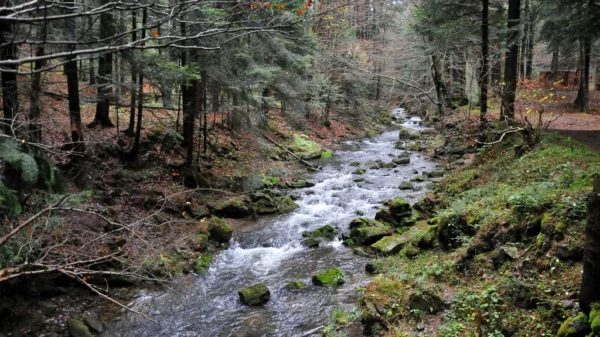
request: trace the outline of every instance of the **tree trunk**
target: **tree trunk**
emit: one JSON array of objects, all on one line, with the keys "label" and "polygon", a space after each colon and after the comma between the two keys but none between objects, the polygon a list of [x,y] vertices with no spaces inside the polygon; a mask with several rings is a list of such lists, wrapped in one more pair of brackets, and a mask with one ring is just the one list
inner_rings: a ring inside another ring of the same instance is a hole
[{"label": "tree trunk", "polygon": [[[88,125],[88,127],[93,127],[97,125],[108,127],[112,127],[114,126],[110,119],[109,112],[110,102],[110,98],[112,94],[112,89],[110,86],[112,83],[112,68],[113,64],[112,59],[112,52],[108,52],[100,55],[98,63],[98,80],[97,97],[96,114],[93,122]],[[114,36],[116,33],[115,17],[109,12],[100,13],[100,39],[105,39]],[[103,0],[101,4],[106,5],[110,3],[110,0]]]},{"label": "tree trunk", "polygon": [[[3,106],[2,104],[3,112],[4,133],[10,136],[15,136],[12,125],[19,102],[18,98],[17,65],[7,65],[2,67],[7,70],[1,72]],[[11,41],[13,37],[13,26],[8,20],[0,20],[0,46],[0,60],[13,60],[17,59],[17,48]],[[11,7],[11,2],[5,0],[0,2],[2,7]],[[0,15],[8,15],[7,11],[3,11]]]},{"label": "tree trunk", "polygon": [[597,64],[596,69],[595,87],[596,91],[600,91],[600,64]]},{"label": "tree trunk", "polygon": [[[138,101],[137,122],[136,126],[134,143],[132,148],[129,154],[129,160],[133,162],[137,162],[139,155],[139,147],[141,135],[142,123],[143,108],[144,96],[143,84],[144,80],[143,72],[140,71],[138,77],[139,75],[138,86]],[[147,20],[147,8],[144,7],[142,17],[142,27],[145,27]],[[145,29],[141,29],[141,40],[145,40]]]},{"label": "tree trunk", "polygon": [[[135,59],[135,53],[132,49],[130,52],[131,72],[131,78],[132,84],[131,88],[130,109],[130,114],[128,128],[124,131],[126,135],[130,137],[134,135],[135,122],[136,106],[136,95],[137,73],[137,69]],[[131,23],[133,32],[132,33],[132,42],[137,41],[137,12],[132,12],[132,19]]]},{"label": "tree trunk", "polygon": [[[30,108],[28,125],[29,131],[29,139],[33,142],[41,142],[42,133],[41,112],[41,103],[40,99],[41,93],[41,70],[46,62],[41,60],[37,60],[34,65],[34,70],[36,71],[32,76],[32,82],[30,94]],[[41,45],[37,47],[36,56],[43,56],[45,53],[45,48]],[[42,35],[46,35],[43,32]]]},{"label": "tree trunk", "polygon": [[524,79],[526,75],[527,52],[529,29],[529,20],[530,0],[526,0],[523,8],[524,12],[522,18],[523,18],[523,22],[521,30],[522,30],[522,38],[520,48],[519,70],[519,74],[518,78]]},{"label": "tree trunk", "polygon": [[527,57],[526,66],[526,70],[525,75],[528,80],[532,80],[533,68],[533,54],[535,34],[535,26],[534,24],[535,18],[530,6],[529,11],[528,34]]},{"label": "tree trunk", "polygon": [[480,76],[480,141],[485,141],[487,137],[487,131],[489,122],[487,117],[488,103],[489,60],[489,24],[488,26],[489,18],[489,0],[483,0],[482,21],[482,39],[481,44],[482,56],[482,60]]},{"label": "tree trunk", "polygon": [[438,113],[442,118],[445,114],[444,108],[445,104],[444,86],[442,82],[442,77],[437,65],[439,59],[435,55],[431,55],[431,64],[432,78],[436,89],[437,101]]},{"label": "tree trunk", "polygon": [[588,204],[588,210],[587,221],[585,229],[585,238],[582,281],[579,298],[580,298],[580,306],[584,312],[589,314],[591,304],[600,301],[600,287],[598,287],[598,280],[600,280],[600,177],[596,176],[594,182],[594,188],[589,197]]},{"label": "tree trunk", "polygon": [[583,41],[584,61],[584,65],[581,78],[582,92],[582,101],[580,107],[581,112],[589,112],[589,85],[590,75],[591,59],[591,55],[592,43],[591,38],[587,37]]},{"label": "tree trunk", "polygon": [[[557,80],[559,71],[559,52],[560,51],[556,50],[552,52],[551,71],[550,80],[553,81],[553,82]],[[567,85],[567,83],[564,84]]]},{"label": "tree trunk", "polygon": [[579,59],[578,66],[576,72],[576,80],[578,75],[579,80],[577,84],[578,86],[578,90],[576,98],[573,104],[581,110],[583,106],[584,96],[584,89],[583,76],[585,65],[585,49],[583,40],[579,39],[579,56],[578,61]]},{"label": "tree trunk", "polygon": [[505,64],[504,80],[505,86],[502,99],[501,121],[508,122],[514,121],[514,106],[516,94],[517,82],[518,60],[518,45],[517,41],[520,22],[520,0],[509,0],[508,17],[508,22],[507,26],[509,33],[507,42],[508,50],[506,55]]},{"label": "tree trunk", "polygon": [[206,71],[202,71],[202,100],[203,98],[202,107],[203,115],[204,119],[203,124],[203,153],[207,153],[208,147],[208,139],[207,116],[208,112],[207,105],[207,80],[208,80],[207,76]]},{"label": "tree trunk", "polygon": [[71,134],[71,140],[73,143],[73,150],[76,152],[82,153],[86,150],[83,141],[83,136],[80,110],[79,85],[76,56],[70,56],[67,58],[68,61],[65,65],[67,80],[68,93],[69,111]]}]

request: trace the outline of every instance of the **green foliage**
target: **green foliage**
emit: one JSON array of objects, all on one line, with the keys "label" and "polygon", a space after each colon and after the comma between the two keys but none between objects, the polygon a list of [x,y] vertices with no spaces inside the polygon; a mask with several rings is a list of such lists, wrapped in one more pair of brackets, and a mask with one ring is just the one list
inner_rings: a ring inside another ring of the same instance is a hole
[{"label": "green foliage", "polygon": [[24,181],[29,184],[32,185],[37,182],[39,171],[35,158],[29,154],[24,152],[20,145],[16,141],[10,140],[5,140],[0,143],[0,158],[4,159],[14,169],[21,171],[21,176]]},{"label": "green foliage", "polygon": [[454,337],[478,335],[483,332],[484,336],[495,337],[504,337],[501,331],[503,327],[502,320],[502,301],[495,286],[491,286],[480,291],[467,291],[459,293],[453,303],[452,309],[445,317],[446,323],[440,327],[439,337]]},{"label": "green foliage", "polygon": [[10,217],[16,216],[21,213],[21,206],[15,192],[7,188],[1,180],[0,183],[0,206],[2,207],[0,212]]}]

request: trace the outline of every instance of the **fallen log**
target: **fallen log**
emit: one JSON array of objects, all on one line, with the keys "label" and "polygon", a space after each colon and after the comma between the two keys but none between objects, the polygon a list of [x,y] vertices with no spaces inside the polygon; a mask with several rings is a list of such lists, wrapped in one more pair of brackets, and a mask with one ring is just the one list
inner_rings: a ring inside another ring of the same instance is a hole
[{"label": "fallen log", "polygon": [[262,135],[269,141],[285,151],[286,152],[294,157],[304,164],[308,166],[313,169],[322,169],[322,167],[317,166],[319,165],[314,165],[307,161],[303,159],[299,156],[294,153],[287,148],[282,145],[281,145],[266,135],[264,134]]}]

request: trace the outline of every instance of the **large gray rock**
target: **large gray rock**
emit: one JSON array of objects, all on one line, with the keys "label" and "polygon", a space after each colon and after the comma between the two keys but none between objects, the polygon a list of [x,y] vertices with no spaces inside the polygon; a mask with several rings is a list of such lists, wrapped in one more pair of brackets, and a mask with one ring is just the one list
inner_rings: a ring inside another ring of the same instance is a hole
[{"label": "large gray rock", "polygon": [[232,237],[232,230],[230,226],[227,222],[222,219],[218,218],[213,218],[208,226],[208,230],[210,234],[210,238],[220,243],[226,243],[230,241]]},{"label": "large gray rock", "polygon": [[399,138],[402,140],[412,139],[410,140],[419,139],[421,136],[421,132],[418,131],[413,129],[405,128],[400,129]]},{"label": "large gray rock", "polygon": [[385,255],[389,255],[397,253],[407,244],[417,240],[421,235],[427,231],[428,225],[424,224],[420,224],[410,228],[409,230],[402,234],[395,234],[390,236],[384,237],[378,241],[371,245],[371,247],[381,254]]},{"label": "large gray rock", "polygon": [[391,236],[394,232],[393,228],[385,226],[379,227],[365,227],[352,229],[350,234],[350,238],[355,242],[359,244],[365,244],[365,245],[374,243],[386,236]]}]

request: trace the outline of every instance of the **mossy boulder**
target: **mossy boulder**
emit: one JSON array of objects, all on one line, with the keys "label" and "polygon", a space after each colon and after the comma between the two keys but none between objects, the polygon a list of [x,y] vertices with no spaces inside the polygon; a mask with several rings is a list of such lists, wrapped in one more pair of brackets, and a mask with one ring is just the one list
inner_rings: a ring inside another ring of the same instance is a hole
[{"label": "mossy boulder", "polygon": [[292,198],[288,196],[284,196],[279,199],[277,203],[278,211],[282,213],[292,212],[292,211],[296,210],[299,206]]},{"label": "mossy boulder", "polygon": [[291,281],[293,282],[289,282],[285,287],[286,290],[299,290],[304,288],[304,283],[300,281]]},{"label": "mossy boulder", "polygon": [[85,323],[79,320],[73,318],[69,318],[66,323],[68,332],[69,332],[69,336],[74,337],[93,337],[94,335],[90,332],[89,328],[85,325]]},{"label": "mossy boulder", "polygon": [[209,215],[209,211],[207,207],[203,205],[198,204],[197,202],[192,200],[193,201],[186,202],[184,209],[185,212],[191,217],[195,219],[198,219],[205,218]]},{"label": "mossy boulder", "polygon": [[469,225],[465,216],[466,215],[455,213],[451,213],[439,217],[437,238],[444,248],[451,249],[458,248],[461,244],[460,240],[458,240],[460,236],[472,236],[475,232],[473,227]]},{"label": "mossy boulder", "polygon": [[224,220],[220,218],[213,217],[208,227],[208,231],[210,234],[210,238],[220,243],[226,243],[230,241],[232,237],[232,230],[229,224]]},{"label": "mossy boulder", "polygon": [[402,128],[399,133],[399,138],[402,140],[411,140],[418,139],[421,137],[421,133],[419,131],[412,129],[406,128]]},{"label": "mossy boulder", "polygon": [[417,256],[420,252],[419,248],[416,247],[412,244],[406,244],[402,249],[399,254],[407,258],[413,258]]},{"label": "mossy boulder", "polygon": [[342,272],[339,268],[332,268],[313,276],[312,281],[313,284],[319,286],[331,286],[340,285],[345,283],[345,278]]},{"label": "mossy boulder", "polygon": [[409,219],[413,216],[410,204],[404,199],[399,197],[394,199],[387,202],[388,207],[384,209],[380,209],[376,214],[375,219],[396,226],[409,226],[415,223]]},{"label": "mossy boulder", "polygon": [[304,179],[298,179],[297,181],[291,182],[286,183],[285,186],[289,188],[303,188],[315,186],[313,185],[315,184]]},{"label": "mossy boulder", "polygon": [[200,255],[194,260],[193,267],[194,271],[198,274],[202,274],[208,267],[212,261],[212,257],[204,255]]},{"label": "mossy boulder", "polygon": [[252,286],[243,289],[239,292],[239,296],[240,300],[243,304],[250,305],[260,305],[265,303],[270,300],[270,292],[267,286],[263,283],[259,283]]},{"label": "mossy boulder", "polygon": [[370,257],[370,256],[363,248],[359,247],[353,249],[353,253],[358,256],[363,257]]},{"label": "mossy boulder", "polygon": [[242,218],[250,215],[251,211],[247,204],[243,201],[237,198],[230,198],[225,200],[221,200],[216,203],[210,204],[208,206],[212,213],[213,214],[220,217],[231,218]]},{"label": "mossy boulder", "polygon": [[307,152],[309,153],[300,154],[300,157],[304,160],[312,160],[317,159],[322,157],[323,153],[323,151],[321,150],[315,150],[317,151]]},{"label": "mossy boulder", "polygon": [[404,246],[418,238],[428,229],[428,225],[422,223],[418,226],[413,227],[401,234],[395,234],[390,236],[384,237],[375,243],[370,246],[379,253],[384,255],[388,255],[395,254],[401,251]]},{"label": "mossy boulder", "polygon": [[191,249],[195,251],[199,251],[201,252],[206,251],[210,244],[208,235],[204,234],[195,234],[188,242],[188,244]]},{"label": "mossy boulder", "polygon": [[385,226],[384,224],[376,220],[364,217],[360,217],[354,219],[350,222],[349,227],[352,231],[352,229],[367,227],[380,227]]},{"label": "mossy boulder", "polygon": [[336,236],[338,232],[337,228],[331,225],[327,225],[320,227],[313,231],[304,231],[302,234],[303,237],[311,238],[315,238],[319,237],[326,238],[330,240],[333,240]]},{"label": "mossy boulder", "polygon": [[319,246],[320,242],[320,241],[314,238],[308,238],[302,242],[302,244],[310,248],[315,248]]},{"label": "mossy boulder", "polygon": [[388,207],[390,214],[391,214],[397,217],[402,217],[408,214],[411,214],[411,207],[409,203],[404,199],[400,197],[393,199],[388,202]]},{"label": "mossy boulder", "polygon": [[397,158],[395,158],[391,161],[395,164],[398,165],[406,165],[410,164],[410,157],[401,157]]},{"label": "mossy boulder", "polygon": [[409,190],[414,188],[414,184],[408,181],[403,181],[405,182],[401,182],[398,188],[401,190]]},{"label": "mossy boulder", "polygon": [[412,207],[419,215],[420,217],[425,218],[431,218],[434,214],[437,201],[434,195],[429,194],[424,197],[415,203]]},{"label": "mossy boulder", "polygon": [[441,297],[442,293],[441,289],[437,287],[426,287],[428,288],[421,289],[417,288],[409,297],[409,306],[411,310],[419,310],[424,313],[434,314],[440,311],[443,307],[443,301]]},{"label": "mossy boulder", "polygon": [[557,337],[585,337],[591,332],[591,328],[588,322],[588,316],[584,313],[582,313],[577,316],[567,319],[560,327],[557,333]]},{"label": "mossy boulder", "polygon": [[426,231],[422,233],[416,241],[417,246],[421,249],[429,249],[434,248],[434,247],[436,243],[437,231],[438,226],[434,224],[434,226],[429,227]]},{"label": "mossy boulder", "polygon": [[355,242],[359,244],[367,245],[372,244],[380,240],[385,237],[393,234],[394,232],[393,228],[385,226],[381,226],[379,227],[364,227],[352,229],[350,234],[350,238]]},{"label": "mossy boulder", "polygon": [[366,171],[365,169],[361,168],[357,168],[354,172],[353,170],[353,174],[361,175],[365,173]]}]

